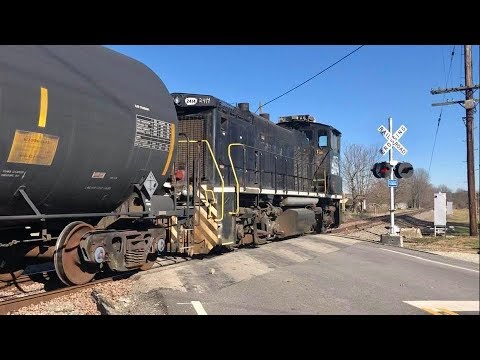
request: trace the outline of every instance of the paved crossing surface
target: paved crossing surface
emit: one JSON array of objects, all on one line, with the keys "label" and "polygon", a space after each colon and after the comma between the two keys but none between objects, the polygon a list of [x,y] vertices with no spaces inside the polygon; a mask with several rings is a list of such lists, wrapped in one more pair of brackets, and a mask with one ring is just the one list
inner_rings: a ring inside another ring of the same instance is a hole
[{"label": "paved crossing surface", "polygon": [[441,315],[479,314],[479,265],[428,253],[327,235],[310,235],[299,238],[269,243],[256,248],[243,249],[199,260],[192,261],[142,274],[137,282],[128,313],[137,314],[178,314],[201,315],[230,314],[409,314]]}]

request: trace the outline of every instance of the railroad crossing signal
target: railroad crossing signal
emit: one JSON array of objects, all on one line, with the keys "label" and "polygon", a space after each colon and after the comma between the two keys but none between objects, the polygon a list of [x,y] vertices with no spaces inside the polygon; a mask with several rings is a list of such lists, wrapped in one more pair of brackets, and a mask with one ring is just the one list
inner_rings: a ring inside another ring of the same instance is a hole
[{"label": "railroad crossing signal", "polygon": [[371,170],[373,174],[376,178],[389,178],[391,173],[392,169],[391,165],[387,162],[381,162],[379,163],[375,163],[372,169]]},{"label": "railroad crossing signal", "polygon": [[414,171],[413,167],[410,163],[404,162],[400,162],[402,163],[399,163],[395,166],[394,173],[397,178],[409,178],[413,175],[413,171]]},{"label": "railroad crossing signal", "polygon": [[391,172],[394,172],[396,178],[410,178],[413,174],[413,167],[410,163],[404,162],[398,162],[394,168],[387,162],[381,162],[374,164],[371,170],[373,174],[376,178],[390,178]]},{"label": "railroad crossing signal", "polygon": [[402,124],[399,129],[392,135],[388,129],[382,125],[377,130],[384,136],[387,141],[383,146],[380,151],[383,155],[393,147],[397,149],[402,155],[406,155],[407,149],[398,141],[405,133],[408,129]]}]

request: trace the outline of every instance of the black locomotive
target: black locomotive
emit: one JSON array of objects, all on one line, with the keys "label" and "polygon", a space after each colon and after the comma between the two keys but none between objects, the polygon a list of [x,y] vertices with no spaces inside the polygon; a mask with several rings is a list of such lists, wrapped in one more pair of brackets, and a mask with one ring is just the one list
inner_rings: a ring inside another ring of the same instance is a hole
[{"label": "black locomotive", "polygon": [[206,222],[205,231],[198,231],[194,243],[195,252],[207,252],[217,245],[233,244],[264,243],[267,239],[280,238],[301,234],[311,231],[321,232],[340,223],[339,201],[342,193],[342,180],[339,173],[340,139],[341,133],[331,126],[318,123],[310,115],[284,116],[276,124],[269,120],[269,114],[257,115],[249,111],[249,104],[243,102],[234,107],[212,96],[182,93],[172,93],[178,116],[180,134],[185,140],[180,142],[175,165],[178,180],[195,184],[192,192],[209,207],[214,207],[215,215],[209,217],[207,209],[196,218],[197,225]]}]

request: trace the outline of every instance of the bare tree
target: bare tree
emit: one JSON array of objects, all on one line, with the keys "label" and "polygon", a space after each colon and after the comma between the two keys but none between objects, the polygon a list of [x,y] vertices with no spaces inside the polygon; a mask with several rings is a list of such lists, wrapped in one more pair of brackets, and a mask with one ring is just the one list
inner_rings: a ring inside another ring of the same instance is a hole
[{"label": "bare tree", "polygon": [[[369,205],[372,205],[374,212],[381,211],[385,211],[383,210],[389,209],[390,201],[390,192],[385,179],[380,179],[374,178],[370,187],[367,193],[367,200]],[[371,176],[373,177],[373,173]]]},{"label": "bare tree", "polygon": [[377,147],[373,146],[368,147],[361,144],[346,144],[344,147],[341,165],[342,175],[344,182],[344,187],[347,192],[351,194],[353,203],[352,209],[355,211],[358,205],[366,196],[374,180],[371,170],[373,165],[379,157],[379,153]]},{"label": "bare tree", "polygon": [[447,185],[443,184],[439,185],[434,189],[437,192],[448,193],[452,193],[452,191]]},{"label": "bare tree", "polygon": [[406,192],[408,195],[408,202],[410,207],[417,208],[429,208],[433,207],[433,196],[434,190],[430,182],[429,176],[427,171],[423,168],[419,168],[414,170],[414,175],[410,178],[405,180],[404,185],[405,183]]},{"label": "bare tree", "polygon": [[457,208],[468,208],[468,193],[465,189],[458,188],[452,195],[452,199],[454,207]]}]

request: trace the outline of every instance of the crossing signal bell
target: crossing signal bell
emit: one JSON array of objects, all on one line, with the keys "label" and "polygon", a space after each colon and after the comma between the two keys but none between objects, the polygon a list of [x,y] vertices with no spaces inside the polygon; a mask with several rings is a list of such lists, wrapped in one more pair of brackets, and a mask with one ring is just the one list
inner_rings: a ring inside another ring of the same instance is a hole
[{"label": "crossing signal bell", "polygon": [[[390,178],[392,170],[392,166],[387,162],[381,162],[379,163],[375,163],[371,170],[373,174],[376,178]],[[396,178],[410,178],[413,174],[413,167],[410,163],[404,162],[399,162],[393,170]]]}]

